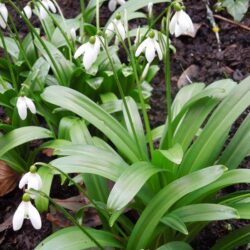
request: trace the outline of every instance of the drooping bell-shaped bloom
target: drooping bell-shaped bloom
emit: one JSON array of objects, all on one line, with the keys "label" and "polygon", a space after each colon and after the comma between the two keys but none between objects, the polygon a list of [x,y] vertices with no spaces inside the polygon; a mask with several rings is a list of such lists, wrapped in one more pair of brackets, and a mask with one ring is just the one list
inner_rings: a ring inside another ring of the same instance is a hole
[{"label": "drooping bell-shaped bloom", "polygon": [[0,3],[0,26],[4,29],[6,28],[6,24],[8,20],[8,11],[4,3]]},{"label": "drooping bell-shaped bloom", "polygon": [[40,190],[42,187],[42,181],[40,176],[37,172],[37,170],[35,166],[31,166],[29,172],[23,175],[19,183],[19,188],[21,189],[25,186],[27,185],[27,189],[29,189]]},{"label": "drooping bell-shaped bloom", "polygon": [[138,57],[141,53],[145,52],[145,55],[147,60],[149,64],[153,61],[156,55],[156,51],[157,52],[159,60],[162,60],[163,56],[162,51],[158,42],[155,35],[154,31],[150,31],[149,35],[139,46],[136,51],[135,56]]},{"label": "drooping bell-shaped bloom", "polygon": [[86,70],[89,70],[96,60],[100,52],[102,38],[101,37],[96,35],[91,37],[90,38],[88,42],[80,46],[76,51],[74,55],[75,60],[76,59],[80,56],[83,55],[83,64]]},{"label": "drooping bell-shaped bloom", "polygon": [[115,10],[118,4],[121,5],[125,4],[127,2],[124,0],[110,0],[108,6],[109,10],[112,12]]},{"label": "drooping bell-shaped bloom", "polygon": [[51,11],[52,13],[56,13],[56,11],[57,11],[55,6],[53,2],[54,1],[48,0],[42,0],[42,1],[39,7],[39,13],[40,17],[42,20],[46,18],[48,15],[47,11]]},{"label": "drooping bell-shaped bloom", "polygon": [[126,37],[126,33],[125,28],[123,24],[121,19],[121,15],[119,13],[112,22],[108,25],[106,30],[105,32],[108,37],[113,36],[111,35],[116,34],[116,36],[118,39],[119,41],[119,36],[123,41]]},{"label": "drooping bell-shaped bloom", "polygon": [[32,16],[32,10],[29,4],[27,5],[23,8],[22,14],[23,13],[29,20]]},{"label": "drooping bell-shaped bloom", "polygon": [[40,215],[36,208],[33,206],[30,200],[30,196],[28,194],[24,194],[22,200],[22,201],[18,207],[13,217],[13,230],[16,231],[18,230],[22,227],[24,219],[28,219],[30,220],[33,227],[38,230],[41,229],[42,224]]},{"label": "drooping bell-shaped bloom", "polygon": [[176,12],[173,16],[170,22],[169,30],[172,35],[174,34],[177,37],[181,36],[179,35],[184,35],[188,33],[193,33],[194,31],[194,26],[192,21],[190,17],[185,11],[181,9],[182,10],[176,11]]},{"label": "drooping bell-shaped bloom", "polygon": [[18,97],[16,105],[17,107],[18,113],[21,119],[24,120],[26,119],[27,115],[27,109],[28,109],[32,112],[30,113],[36,114],[36,108],[32,100],[29,98],[25,96],[20,96],[22,97]]}]

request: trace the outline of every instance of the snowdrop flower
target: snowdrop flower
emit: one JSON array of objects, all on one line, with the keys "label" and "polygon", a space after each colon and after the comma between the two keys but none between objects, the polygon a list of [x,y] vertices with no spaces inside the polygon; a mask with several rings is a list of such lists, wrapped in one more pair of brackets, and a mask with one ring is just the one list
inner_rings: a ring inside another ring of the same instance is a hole
[{"label": "snowdrop flower", "polygon": [[150,18],[152,18],[153,14],[153,3],[151,2],[149,2],[148,7],[148,13]]},{"label": "snowdrop flower", "polygon": [[154,30],[153,32],[152,30],[149,34],[148,38],[141,43],[137,49],[135,54],[137,58],[142,52],[145,52],[145,55],[147,60],[149,64],[153,61],[156,55],[156,51],[157,52],[159,59],[162,60],[163,56],[160,46],[156,39]]},{"label": "snowdrop flower", "polygon": [[0,26],[4,29],[6,28],[6,24],[8,20],[8,11],[5,5],[6,4],[0,3]]},{"label": "snowdrop flower", "polygon": [[126,3],[126,1],[124,0],[110,0],[108,6],[109,10],[112,12],[116,9],[117,5],[117,4],[122,5]]},{"label": "snowdrop flower", "polygon": [[184,35],[188,33],[192,33],[194,32],[194,28],[193,23],[191,19],[187,13],[184,10],[180,9],[182,10],[177,10],[176,12],[173,16],[171,20],[169,28],[172,35],[174,34],[177,37],[181,36],[179,35]]},{"label": "snowdrop flower", "polygon": [[42,187],[42,181],[40,176],[37,172],[37,168],[33,165],[32,167],[31,165],[29,172],[25,174],[24,174],[19,183],[19,188],[21,189],[25,186],[27,185],[27,189],[29,189],[40,190]]},{"label": "snowdrop flower", "polygon": [[80,56],[83,55],[83,64],[86,70],[89,70],[93,64],[96,60],[99,54],[101,45],[102,38],[98,36],[92,36],[91,38],[90,36],[89,42],[86,43],[80,46],[77,50],[74,55],[75,60],[76,59]]},{"label": "snowdrop flower", "polygon": [[[112,36],[114,33],[118,32],[117,36],[118,35],[124,40],[126,37],[126,32],[123,24],[121,19],[121,15],[119,13],[114,20],[109,24],[105,32],[108,37]],[[119,37],[118,38],[119,40]]]},{"label": "snowdrop flower", "polygon": [[22,96],[17,99],[16,107],[17,106],[18,113],[21,119],[24,120],[26,119],[27,115],[27,109],[28,109],[32,112],[30,113],[36,114],[36,108],[32,100],[29,98],[25,96]]},{"label": "snowdrop flower", "polygon": [[32,17],[32,10],[29,4],[27,4],[23,9],[22,13],[29,19]]},{"label": "snowdrop flower", "polygon": [[30,201],[30,197],[29,195],[25,193],[23,196],[22,201],[18,207],[13,217],[13,230],[16,231],[18,230],[22,227],[24,219],[28,219],[30,220],[33,227],[38,230],[41,229],[42,224],[40,215],[36,208],[34,207]]},{"label": "snowdrop flower", "polygon": [[54,13],[56,13],[56,8],[53,2],[54,1],[48,0],[42,0],[42,2],[40,3],[42,3],[39,8],[40,17],[42,20],[46,18],[48,15],[47,11],[49,11],[49,10]]}]

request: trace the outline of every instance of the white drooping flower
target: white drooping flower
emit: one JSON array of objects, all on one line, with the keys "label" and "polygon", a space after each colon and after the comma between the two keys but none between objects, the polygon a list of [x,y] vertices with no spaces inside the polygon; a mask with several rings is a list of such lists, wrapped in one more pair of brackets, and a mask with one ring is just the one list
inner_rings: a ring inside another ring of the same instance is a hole
[{"label": "white drooping flower", "polygon": [[6,4],[0,3],[0,26],[4,29],[6,28],[6,24],[8,20],[8,11],[5,5]]},{"label": "white drooping flower", "polygon": [[125,4],[127,2],[124,0],[110,0],[108,6],[109,10],[112,12],[115,10],[118,4],[121,5]]},{"label": "white drooping flower", "polygon": [[89,70],[96,60],[100,52],[102,38],[101,37],[96,35],[91,37],[90,38],[88,42],[80,46],[76,51],[74,55],[75,60],[76,59],[80,56],[83,55],[83,64],[86,70]]},{"label": "white drooping flower", "polygon": [[156,38],[154,30],[149,33],[149,35],[139,46],[136,51],[135,56],[137,57],[143,52],[145,52],[145,55],[147,60],[149,64],[153,61],[156,55],[156,51],[157,52],[159,60],[162,60],[163,56],[162,51],[158,42]]},{"label": "white drooping flower", "polygon": [[52,13],[56,13],[56,11],[57,11],[55,6],[53,2],[54,1],[48,0],[42,0],[42,1],[39,7],[39,13],[40,17],[42,20],[46,18],[48,15],[47,11],[51,11]]},{"label": "white drooping flower", "polygon": [[29,189],[40,190],[42,187],[42,181],[40,176],[37,172],[37,170],[35,166],[31,166],[29,172],[23,175],[19,183],[19,187],[21,190],[24,186],[28,185],[27,186],[28,191]]},{"label": "white drooping flower", "polygon": [[28,219],[30,220],[33,227],[38,230],[41,229],[42,224],[40,215],[36,208],[33,206],[30,200],[30,196],[28,194],[24,194],[22,200],[22,201],[18,207],[13,217],[13,230],[16,231],[18,230],[22,227],[24,219]]},{"label": "white drooping flower", "polygon": [[105,32],[108,37],[113,36],[111,35],[116,34],[116,37],[119,41],[119,35],[122,40],[124,40],[126,37],[126,33],[125,28],[123,24],[121,19],[121,15],[119,14],[118,14],[115,19],[111,22],[110,23],[107,27],[107,28]]},{"label": "white drooping flower", "polygon": [[22,14],[23,13],[29,20],[32,16],[32,10],[29,4],[27,5],[23,8]]},{"label": "white drooping flower", "polygon": [[171,20],[169,28],[171,34],[173,35],[173,34],[177,37],[181,36],[179,35],[184,35],[188,33],[193,33],[194,31],[194,26],[192,21],[188,14],[183,10],[178,10],[180,11],[176,11]]},{"label": "white drooping flower", "polygon": [[16,105],[17,107],[18,113],[21,119],[24,120],[26,119],[27,115],[27,109],[28,109],[32,112],[30,113],[36,114],[36,108],[32,100],[29,98],[25,96],[20,96],[22,97],[18,97]]}]

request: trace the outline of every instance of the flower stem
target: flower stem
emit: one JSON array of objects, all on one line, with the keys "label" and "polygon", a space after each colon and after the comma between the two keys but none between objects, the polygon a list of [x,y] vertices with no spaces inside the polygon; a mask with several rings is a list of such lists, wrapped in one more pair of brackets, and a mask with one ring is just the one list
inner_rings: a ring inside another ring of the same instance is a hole
[{"label": "flower stem", "polygon": [[100,5],[99,4],[99,0],[96,0],[96,21],[97,33],[99,31],[100,27],[100,15],[99,11]]},{"label": "flower stem", "polygon": [[85,20],[84,16],[85,12],[85,5],[84,0],[80,0],[81,14],[81,19],[80,32],[80,36],[81,42],[83,42],[84,36],[84,24]]},{"label": "flower stem", "polygon": [[172,106],[171,87],[171,70],[170,51],[170,37],[169,28],[171,12],[171,5],[170,5],[167,10],[166,23],[166,51],[164,63],[165,63],[165,83],[166,87],[167,107],[167,111],[168,119],[167,117],[168,123],[167,137],[168,139],[168,147],[170,148],[172,145]]}]

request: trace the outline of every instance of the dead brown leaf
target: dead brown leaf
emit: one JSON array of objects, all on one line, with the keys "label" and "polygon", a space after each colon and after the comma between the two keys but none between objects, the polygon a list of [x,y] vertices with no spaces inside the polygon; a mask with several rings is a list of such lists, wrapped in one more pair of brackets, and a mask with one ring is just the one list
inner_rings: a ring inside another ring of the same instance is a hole
[{"label": "dead brown leaf", "polygon": [[48,149],[45,149],[41,152],[48,157],[52,157],[54,153],[54,150],[50,148],[46,148]]},{"label": "dead brown leaf", "polygon": [[193,32],[189,32],[185,34],[185,35],[189,36],[193,38],[195,38],[198,31],[201,27],[203,25],[200,23],[194,23],[194,31]]},{"label": "dead brown leaf", "polygon": [[199,73],[199,67],[196,65],[192,65],[188,67],[182,74],[179,79],[177,83],[178,88],[180,88],[190,83],[191,79],[197,77]]},{"label": "dead brown leaf", "polygon": [[4,161],[0,160],[0,197],[1,197],[9,193],[10,192],[17,186],[20,176],[7,165]]}]

